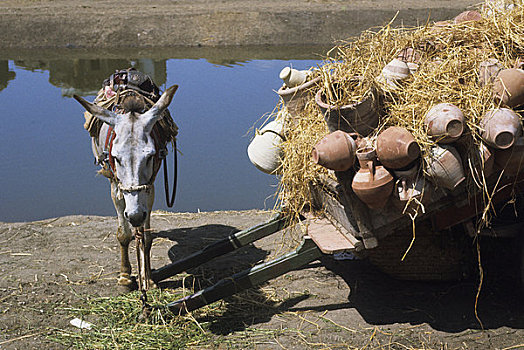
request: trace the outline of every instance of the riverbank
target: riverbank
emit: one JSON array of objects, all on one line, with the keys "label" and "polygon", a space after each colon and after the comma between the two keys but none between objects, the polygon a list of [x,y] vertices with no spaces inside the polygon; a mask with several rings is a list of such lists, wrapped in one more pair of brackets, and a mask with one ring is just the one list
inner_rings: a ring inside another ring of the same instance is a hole
[{"label": "riverbank", "polygon": [[123,48],[225,46],[264,45],[280,46],[299,45],[326,45],[358,35],[363,30],[386,23],[396,16],[396,25],[415,25],[426,22],[430,18],[434,20],[448,19],[478,2],[473,0],[397,1],[390,0],[384,1],[360,0],[351,2],[338,0],[270,0],[266,1],[230,0],[221,1],[193,0],[152,0],[145,3],[139,0],[122,1],[100,0],[96,1],[78,0],[5,0],[0,3],[0,49],[83,48]]}]

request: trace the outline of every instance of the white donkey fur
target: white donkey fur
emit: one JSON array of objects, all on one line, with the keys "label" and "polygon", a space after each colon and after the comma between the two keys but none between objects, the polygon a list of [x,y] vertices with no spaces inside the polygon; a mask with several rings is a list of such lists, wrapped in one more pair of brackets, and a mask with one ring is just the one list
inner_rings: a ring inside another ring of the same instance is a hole
[{"label": "white donkey fur", "polygon": [[[153,164],[156,151],[151,132],[156,122],[162,118],[164,110],[168,107],[178,86],[174,85],[168,89],[150,109],[144,113],[130,112],[123,114],[114,113],[75,95],[74,98],[82,104],[86,110],[107,124],[113,127],[116,135],[111,151],[111,155],[115,162],[116,179],[111,179],[111,195],[118,217],[118,224],[117,237],[120,244],[121,254],[121,265],[118,283],[127,286],[132,285],[131,274],[131,266],[128,252],[128,248],[133,236],[132,227],[138,228],[144,227],[144,234],[145,252],[149,257],[152,240],[150,230],[150,216],[154,200],[154,189],[152,181],[154,174]],[[146,267],[150,277],[150,265]]]}]

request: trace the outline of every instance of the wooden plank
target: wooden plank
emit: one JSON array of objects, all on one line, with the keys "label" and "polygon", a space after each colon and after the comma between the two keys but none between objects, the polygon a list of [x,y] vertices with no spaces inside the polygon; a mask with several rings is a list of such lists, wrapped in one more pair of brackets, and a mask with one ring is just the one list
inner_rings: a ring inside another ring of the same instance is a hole
[{"label": "wooden plank", "polygon": [[308,219],[307,234],[324,254],[332,254],[345,251],[351,251],[355,250],[355,246],[326,218],[311,218],[313,219]]}]

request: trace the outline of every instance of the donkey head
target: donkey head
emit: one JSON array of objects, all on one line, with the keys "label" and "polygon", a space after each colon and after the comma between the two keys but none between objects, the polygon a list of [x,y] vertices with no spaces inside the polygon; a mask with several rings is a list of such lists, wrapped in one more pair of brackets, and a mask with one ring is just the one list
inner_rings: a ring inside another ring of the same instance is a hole
[{"label": "donkey head", "polygon": [[118,190],[123,197],[125,204],[124,216],[135,228],[143,225],[148,213],[148,203],[152,203],[154,194],[151,190],[154,176],[154,158],[156,151],[151,132],[156,122],[162,118],[162,113],[169,105],[178,86],[174,85],[168,89],[152,107],[141,115],[136,108],[122,114],[115,113],[87,101],[75,94],[74,98],[81,103],[88,112],[113,127],[116,135],[111,151],[111,155],[114,160],[116,180],[118,184]]}]

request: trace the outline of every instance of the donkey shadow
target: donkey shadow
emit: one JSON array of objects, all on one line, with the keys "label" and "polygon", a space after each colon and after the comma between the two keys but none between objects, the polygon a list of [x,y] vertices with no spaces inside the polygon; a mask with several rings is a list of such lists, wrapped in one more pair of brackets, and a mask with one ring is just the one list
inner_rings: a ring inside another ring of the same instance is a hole
[{"label": "donkey shadow", "polygon": [[[303,296],[286,300],[283,304],[274,302],[268,299],[259,285],[233,296],[224,298],[226,310],[220,317],[220,323],[212,316],[206,316],[198,321],[208,321],[212,323],[210,330],[216,334],[227,334],[234,331],[243,330],[253,324],[266,322],[270,320],[272,316],[298,303],[307,297]],[[255,247],[252,243],[236,250],[210,260],[200,265],[187,270],[188,276],[182,279],[169,280],[158,283],[160,288],[176,288],[185,287],[196,291],[210,286],[222,279],[249,268],[264,261],[271,252]],[[176,243],[168,249],[168,257],[173,263],[205,247],[240,231],[235,227],[217,224],[209,224],[204,226],[181,228],[156,232],[153,237],[160,238],[166,238]]]}]

